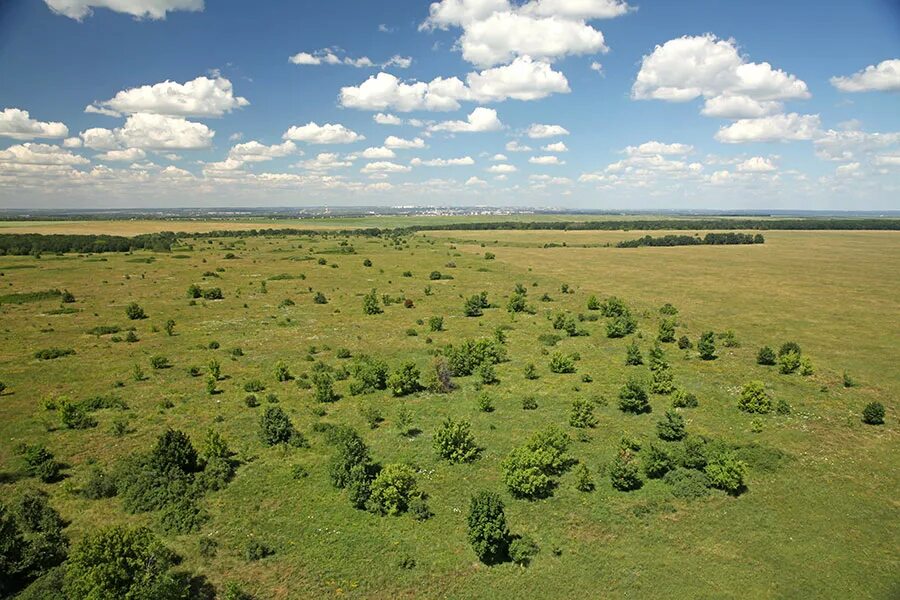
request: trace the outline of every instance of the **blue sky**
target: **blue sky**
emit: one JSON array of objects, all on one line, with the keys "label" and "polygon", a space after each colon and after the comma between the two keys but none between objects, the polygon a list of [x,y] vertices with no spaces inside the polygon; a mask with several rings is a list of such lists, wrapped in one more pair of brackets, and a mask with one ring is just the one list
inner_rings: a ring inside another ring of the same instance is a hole
[{"label": "blue sky", "polygon": [[900,209],[900,10],[896,2],[784,2],[568,0],[498,0],[274,2],[178,0],[13,0],[0,4],[0,207],[302,206],[307,205],[469,205],[571,207],[597,209],[693,208]]}]

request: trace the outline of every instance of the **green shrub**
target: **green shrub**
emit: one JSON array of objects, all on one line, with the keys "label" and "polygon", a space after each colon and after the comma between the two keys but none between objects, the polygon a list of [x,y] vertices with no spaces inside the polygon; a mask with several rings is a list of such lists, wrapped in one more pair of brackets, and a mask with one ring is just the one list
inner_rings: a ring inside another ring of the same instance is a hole
[{"label": "green shrub", "polygon": [[552,476],[558,476],[571,466],[572,460],[566,453],[571,441],[567,434],[554,426],[550,426],[535,433],[524,446],[514,449],[501,464],[504,481],[512,494],[517,497],[534,499],[549,496],[557,484]]},{"label": "green shrub", "polygon": [[660,478],[667,474],[675,465],[674,459],[669,451],[661,445],[655,443],[651,443],[642,454],[642,463],[644,471],[648,478],[655,479]]},{"label": "green shrub", "polygon": [[272,555],[275,553],[274,549],[262,541],[254,539],[247,542],[244,549],[244,558],[248,561],[257,561]]},{"label": "green shrub", "polygon": [[278,361],[274,368],[274,372],[276,380],[280,382],[284,382],[289,381],[293,379],[293,377],[290,373],[288,366],[282,361]]},{"label": "green shrub", "polygon": [[360,355],[354,362],[350,369],[354,379],[350,383],[350,393],[354,395],[369,393],[387,388],[388,367],[386,363],[366,355]]},{"label": "green shrub", "polygon": [[675,389],[672,395],[672,408],[694,408],[698,406],[698,401],[696,395],[679,388],[680,389]]},{"label": "green shrub", "polygon": [[863,411],[863,422],[872,425],[879,425],[884,423],[885,411],[884,405],[879,402],[875,401],[866,405]]},{"label": "green shrub", "polygon": [[147,318],[147,316],[143,309],[137,303],[133,302],[126,306],[125,313],[128,319],[133,320],[139,320]]},{"label": "green shrub", "polygon": [[293,443],[298,434],[286,413],[278,406],[268,406],[260,419],[260,436],[264,444],[268,446],[279,444]]},{"label": "green shrub", "polygon": [[702,498],[708,496],[710,483],[709,479],[704,472],[685,468],[679,467],[666,473],[663,479],[664,483],[671,486],[671,491],[674,497],[688,500]]},{"label": "green shrub", "polygon": [[420,521],[424,521],[434,516],[428,505],[427,500],[424,494],[418,493],[411,498],[409,502],[408,510],[415,520]]},{"label": "green shrub", "polygon": [[46,483],[56,482],[59,478],[62,465],[54,459],[54,455],[43,446],[37,445],[25,447],[23,452],[26,468],[26,472],[31,476],[37,477],[42,481]]},{"label": "green shrub", "polygon": [[471,424],[465,420],[457,422],[448,417],[434,435],[433,446],[439,457],[454,463],[469,462],[478,457],[479,449],[471,432]]},{"label": "green shrub", "polygon": [[522,400],[522,406],[523,410],[536,410],[538,407],[537,399],[532,396],[525,396]]},{"label": "green shrub", "polygon": [[786,352],[788,353],[778,355],[778,363],[779,371],[783,374],[790,374],[795,372],[801,367],[801,354],[794,352]]},{"label": "green shrub", "polygon": [[778,357],[791,353],[801,355],[802,353],[801,347],[796,342],[790,341],[783,344],[779,349],[778,353]]},{"label": "green shrub", "polygon": [[596,426],[598,421],[593,412],[593,405],[588,401],[581,399],[577,399],[573,401],[570,412],[569,423],[572,427],[581,428],[592,428]]},{"label": "green shrub", "polygon": [[688,350],[693,348],[693,344],[687,336],[683,334],[678,340],[677,344],[679,349],[684,350]]},{"label": "green shrub", "polygon": [[67,401],[63,401],[60,406],[60,416],[63,426],[69,429],[87,429],[97,426],[97,421],[93,418],[78,404]]},{"label": "green shrub", "polygon": [[394,396],[403,396],[417,392],[421,389],[421,384],[419,383],[420,371],[414,362],[407,362],[403,364],[388,377],[387,382],[387,386],[391,391]]},{"label": "green shrub", "polygon": [[481,491],[472,496],[467,521],[467,538],[479,560],[486,564],[493,564],[505,560],[508,555],[510,542],[510,536],[505,518],[504,505],[499,495],[493,492]]},{"label": "green shrub", "polygon": [[766,391],[764,384],[760,381],[751,381],[743,386],[741,390],[738,405],[739,409],[745,412],[763,414],[769,413],[772,409],[772,399]]},{"label": "green shrub", "polygon": [[576,489],[582,492],[590,492],[595,488],[595,484],[587,465],[581,464],[575,473]]},{"label": "green shrub", "polygon": [[674,410],[667,410],[664,415],[663,419],[657,422],[656,426],[657,434],[661,439],[668,441],[677,441],[683,439],[686,435],[684,418]]},{"label": "green shrub", "polygon": [[333,385],[333,377],[328,371],[318,371],[313,374],[312,381],[314,388],[314,397],[317,402],[322,403],[329,403],[337,401],[339,397],[334,390]]},{"label": "green shrub", "polygon": [[41,360],[51,360],[75,354],[75,350],[70,348],[62,348],[52,347],[35,352],[35,358]]},{"label": "green shrub", "polygon": [[620,338],[633,333],[637,327],[637,323],[630,313],[627,313],[622,315],[616,316],[607,320],[606,329],[607,337],[612,338]]},{"label": "green shrub", "polygon": [[621,450],[613,461],[609,469],[611,483],[614,488],[620,491],[628,491],[639,489],[643,484],[636,461],[633,454],[627,450]]},{"label": "green shrub", "polygon": [[527,566],[535,555],[539,552],[539,547],[531,537],[526,535],[513,539],[509,546],[509,557],[515,563],[522,566]]},{"label": "green shrub", "polygon": [[363,312],[367,315],[374,315],[381,314],[383,310],[380,305],[377,290],[373,288],[372,290],[363,297]]},{"label": "green shrub", "polygon": [[439,332],[444,330],[443,325],[444,319],[440,316],[433,316],[429,318],[429,330],[432,332]]},{"label": "green shrub", "polygon": [[771,366],[776,364],[776,355],[774,350],[768,346],[764,346],[760,348],[757,354],[756,361],[759,365]]},{"label": "green shrub", "polygon": [[619,408],[623,411],[638,414],[652,411],[647,394],[640,382],[634,379],[629,379],[619,392]]},{"label": "green shrub", "polygon": [[370,461],[368,448],[357,432],[351,428],[343,426],[334,427],[327,437],[328,443],[335,446],[335,451],[330,461],[329,468],[329,475],[333,486],[339,489],[347,488],[351,481],[351,470],[358,465],[367,465]]},{"label": "green shrub", "polygon": [[539,378],[535,365],[532,363],[527,363],[524,369],[523,375],[526,380],[535,380]]},{"label": "green shrub", "polygon": [[676,323],[674,319],[664,318],[659,322],[659,330],[657,338],[659,342],[667,343],[674,342],[675,340]]},{"label": "green shrub", "polygon": [[372,512],[383,515],[396,515],[404,512],[408,509],[410,501],[415,494],[417,485],[414,470],[406,464],[389,464],[383,467],[371,483],[367,508]]},{"label": "green shrub", "polygon": [[116,484],[115,480],[100,468],[95,466],[89,470],[87,478],[79,493],[84,497],[93,500],[112,497],[116,495]]},{"label": "green shrub", "polygon": [[555,352],[550,359],[549,368],[551,372],[561,374],[574,373],[576,370],[575,361],[572,355],[559,352]]},{"label": "green shrub", "polygon": [[643,360],[642,355],[636,341],[633,341],[627,346],[626,353],[627,351],[625,364],[631,366],[643,365]]},{"label": "green shrub", "polygon": [[716,355],[715,336],[713,332],[704,332],[699,339],[697,346],[699,355],[702,360],[713,360],[717,357]]},{"label": "green shrub", "polygon": [[710,458],[705,468],[705,472],[710,482],[710,486],[723,490],[733,495],[740,493],[744,488],[744,479],[746,475],[747,466],[743,461],[739,460],[730,452],[721,452]]},{"label": "green shrub", "polygon": [[675,389],[674,376],[668,363],[662,362],[657,368],[652,371],[650,386],[650,390],[652,393],[664,395],[672,393]]}]

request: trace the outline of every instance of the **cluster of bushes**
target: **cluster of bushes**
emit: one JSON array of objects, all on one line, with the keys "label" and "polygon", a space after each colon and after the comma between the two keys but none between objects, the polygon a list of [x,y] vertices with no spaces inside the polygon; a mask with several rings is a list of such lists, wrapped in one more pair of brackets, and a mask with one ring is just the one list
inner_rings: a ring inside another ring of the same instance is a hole
[{"label": "cluster of bushes", "polygon": [[189,298],[196,299],[203,298],[209,300],[219,300],[225,298],[220,288],[215,287],[204,289],[195,284],[191,284],[188,288],[187,295]]},{"label": "cluster of bushes", "polygon": [[487,292],[483,292],[470,296],[464,303],[463,314],[467,317],[478,317],[483,315],[483,310],[492,307],[487,296]]},{"label": "cluster of bushes", "polygon": [[664,236],[655,237],[648,235],[640,238],[618,242],[615,246],[619,248],[656,247],[666,247],[692,245],[730,245],[763,244],[765,240],[762,234],[749,234],[729,232],[727,233],[708,233],[702,238],[695,234],[694,236],[669,234]]},{"label": "cluster of bushes", "polygon": [[764,346],[758,351],[756,360],[757,364],[765,366],[773,366],[777,364],[780,372],[783,374],[791,374],[799,371],[801,375],[808,376],[813,374],[813,367],[809,358],[803,355],[800,346],[795,342],[792,341],[782,344],[777,353],[768,346]]},{"label": "cluster of bushes", "polygon": [[621,299],[611,296],[601,303],[599,309],[602,315],[607,318],[606,330],[608,338],[620,338],[633,333],[637,327],[637,322],[630,310]]},{"label": "cluster of bushes", "polygon": [[34,581],[56,569],[67,557],[69,541],[63,532],[65,524],[57,511],[50,506],[46,493],[34,490],[28,490],[12,504],[11,510],[0,502],[0,596],[9,597]]},{"label": "cluster of bushes", "polygon": [[448,345],[443,348],[442,353],[446,359],[452,375],[458,377],[470,375],[484,365],[495,365],[508,360],[507,350],[503,344],[496,339],[486,338],[463,340],[458,346]]},{"label": "cluster of bushes", "polygon": [[68,234],[64,235],[20,234],[0,234],[0,255],[38,255],[45,252],[55,254],[72,252],[83,253],[128,252],[139,249],[148,249],[156,251],[169,251],[176,238],[175,234],[170,232],[162,232],[129,237],[106,235],[82,235]]},{"label": "cluster of bushes", "polygon": [[550,496],[557,485],[556,477],[568,470],[576,461],[566,454],[571,441],[567,434],[554,426],[550,426],[533,434],[526,444],[512,451],[502,462],[503,479],[509,490],[515,497],[532,499]]}]

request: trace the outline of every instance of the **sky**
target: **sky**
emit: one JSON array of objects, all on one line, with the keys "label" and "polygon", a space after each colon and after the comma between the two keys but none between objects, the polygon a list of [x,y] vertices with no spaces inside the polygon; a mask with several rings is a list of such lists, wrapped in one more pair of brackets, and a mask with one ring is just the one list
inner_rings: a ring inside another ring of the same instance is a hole
[{"label": "sky", "polygon": [[125,208],[262,206],[481,206],[598,209],[713,209],[900,210],[900,3],[895,0],[821,1],[641,0],[355,0],[304,1],[244,0],[0,0],[0,208]]}]

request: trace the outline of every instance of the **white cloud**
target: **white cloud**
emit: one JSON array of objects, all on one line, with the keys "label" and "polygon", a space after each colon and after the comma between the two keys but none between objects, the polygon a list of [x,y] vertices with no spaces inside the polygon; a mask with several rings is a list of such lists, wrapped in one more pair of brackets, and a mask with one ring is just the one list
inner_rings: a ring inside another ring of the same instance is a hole
[{"label": "white cloud", "polygon": [[603,75],[603,68],[602,64],[596,61],[593,61],[590,65],[590,69],[596,72],[601,75]]},{"label": "white cloud", "polygon": [[471,176],[465,183],[466,186],[471,186],[475,187],[486,186],[487,182],[480,178],[475,176]]},{"label": "white cloud", "polygon": [[462,26],[484,19],[495,12],[509,10],[510,6],[508,0],[441,0],[431,4],[429,8],[429,17],[420,27],[420,29],[431,29],[435,28],[446,29],[451,26]]},{"label": "white cloud", "polygon": [[242,97],[234,96],[232,84],[228,79],[217,77],[213,79],[202,76],[182,84],[168,80],[154,85],[147,85],[120,91],[112,99],[95,103],[86,109],[87,112],[99,112],[103,114],[113,114],[150,113],[173,116],[187,116],[218,117],[235,109],[249,105],[249,101]]},{"label": "white cloud", "polygon": [[629,155],[679,155],[688,154],[693,151],[693,147],[690,145],[678,143],[667,144],[659,141],[649,141],[637,146],[630,146],[626,147],[625,152]]},{"label": "white cloud", "polygon": [[515,166],[508,164],[499,164],[488,167],[487,171],[491,173],[502,174],[512,173],[517,171],[517,168]]},{"label": "white cloud", "polygon": [[835,175],[840,177],[844,177],[855,176],[859,174],[861,166],[860,162],[847,163],[849,164],[839,165],[835,170]]},{"label": "white cloud", "polygon": [[[468,74],[465,82],[456,77],[444,78],[438,77],[428,82],[413,81],[408,83],[389,73],[382,72],[372,76],[358,86],[348,86],[341,88],[339,99],[341,105],[347,108],[384,111],[390,109],[402,112],[408,112],[416,110],[441,111],[457,110],[462,101],[482,103],[504,101],[508,99],[537,100],[555,93],[568,93],[570,89],[564,74],[553,70],[549,63],[534,60],[525,55],[504,66]],[[381,118],[392,124],[399,124],[399,119],[390,115]]]},{"label": "white cloud", "polygon": [[533,60],[528,56],[520,56],[508,65],[485,70],[479,73],[470,73],[467,77],[467,82],[472,98],[480,102],[502,101],[508,98],[527,101],[540,99],[555,93],[570,93],[570,89],[567,80],[563,74],[553,70],[549,63]]},{"label": "white cloud", "polygon": [[560,136],[565,135],[569,135],[569,131],[560,125],[532,124],[527,131],[528,138],[538,139],[543,138]]},{"label": "white cloud", "polygon": [[299,162],[297,166],[313,171],[323,171],[352,166],[352,162],[347,160],[341,160],[337,153],[318,153],[315,158],[308,160]]},{"label": "white cloud", "polygon": [[373,120],[377,123],[383,125],[397,126],[402,125],[403,121],[398,117],[394,115],[382,113],[378,113],[373,116]]},{"label": "white cloud", "polygon": [[79,21],[92,14],[94,8],[106,8],[116,12],[128,14],[138,18],[147,18],[155,20],[165,19],[168,12],[181,11],[202,11],[204,7],[204,0],[45,0],[48,7],[55,13],[66,16]]},{"label": "white cloud", "polygon": [[141,148],[129,148],[122,150],[111,150],[96,156],[97,160],[101,160],[115,162],[131,162],[144,159],[146,157],[146,153]]},{"label": "white cloud", "polygon": [[395,136],[388,136],[383,143],[385,147],[393,149],[417,149],[426,147],[424,141],[419,137],[409,140]]},{"label": "white cloud", "polygon": [[364,136],[353,131],[340,124],[335,124],[327,123],[321,126],[314,122],[301,126],[292,126],[283,134],[283,139],[287,140],[302,141],[312,144],[345,144],[354,142],[364,140]]},{"label": "white cloud", "polygon": [[103,128],[90,128],[80,133],[84,146],[92,149],[99,150],[116,149],[119,145],[114,131]]},{"label": "white cloud", "polygon": [[883,61],[877,65],[870,65],[861,71],[849,76],[836,76],[829,79],[830,83],[839,90],[845,92],[892,91],[900,91],[900,59],[890,59]]},{"label": "white cloud", "polygon": [[472,165],[476,162],[469,156],[458,158],[421,160],[423,159],[415,158],[410,161],[413,166],[445,167],[452,166],[463,166]]},{"label": "white cloud", "polygon": [[895,154],[891,155],[879,155],[875,157],[875,164],[882,166],[896,166],[900,167],[900,154]]},{"label": "white cloud", "polygon": [[505,154],[498,153],[491,157],[491,161],[499,162],[500,161],[504,161],[508,160],[508,158]]},{"label": "white cloud", "polygon": [[28,142],[23,144],[14,145],[4,150],[0,150],[0,163],[5,163],[25,165],[62,165],[71,166],[89,164],[89,160],[66,150],[55,145]]},{"label": "white cloud", "polygon": [[136,113],[128,117],[123,127],[115,130],[115,136],[126,147],[158,150],[167,149],[196,149],[209,147],[215,132],[203,124],[189,121],[178,117],[170,117],[156,114]]},{"label": "white cloud", "polygon": [[568,55],[589,54],[608,51],[602,33],[582,21],[570,20],[556,16],[537,17],[511,12],[495,12],[486,18],[466,25],[458,42],[464,59],[480,67],[487,67],[508,62],[517,56],[528,56],[552,60]]},{"label": "white cloud", "polygon": [[510,152],[528,152],[532,150],[532,148],[526,145],[521,145],[517,140],[512,140],[505,145],[505,149]]},{"label": "white cloud", "polygon": [[480,132],[495,131],[502,128],[502,124],[498,118],[496,110],[480,107],[478,107],[469,114],[466,121],[447,121],[435,124],[429,127],[429,131],[466,132]]},{"label": "white cloud", "polygon": [[900,132],[876,133],[863,132],[855,128],[843,131],[828,130],[814,141],[817,156],[822,159],[833,161],[845,161],[856,160],[865,155],[896,145],[900,145]]},{"label": "white cloud", "polygon": [[810,98],[806,83],[794,76],[773,68],[769,63],[749,63],[739,53],[734,40],[722,40],[711,34],[700,36],[686,36],[670,40],[656,47],[652,53],[643,57],[641,68],[632,87],[632,98],[642,100],[652,99],[676,102],[688,101],[701,97],[708,100],[702,114],[732,118],[744,118],[768,115],[781,110],[780,101]]},{"label": "white cloud", "polygon": [[338,56],[344,52],[338,48],[326,48],[311,52],[300,52],[289,57],[289,62],[298,65],[346,65],[358,68],[368,68],[377,67],[384,68],[393,66],[404,69],[409,67],[412,62],[412,58],[396,55],[381,63],[374,63],[367,55],[355,59],[345,55]]},{"label": "white cloud", "polygon": [[522,6],[520,10],[525,14],[534,14],[540,16],[560,16],[575,19],[611,19],[626,14],[630,9],[627,3],[619,0],[533,0]]},{"label": "white cloud", "polygon": [[819,134],[820,120],[818,115],[800,115],[796,113],[775,115],[756,119],[741,119],[728,126],[720,128],[715,135],[715,139],[724,143],[739,143],[807,140],[813,139]]},{"label": "white cloud", "polygon": [[771,159],[763,157],[757,156],[756,157],[752,157],[738,164],[736,169],[741,172],[758,173],[771,172],[777,170],[777,168]]},{"label": "white cloud", "polygon": [[528,162],[532,164],[545,165],[558,165],[565,164],[564,161],[561,161],[558,156],[552,155],[548,155],[544,156],[534,156],[530,157]]},{"label": "white cloud", "polygon": [[387,161],[377,161],[366,164],[361,170],[362,173],[394,173],[407,172],[411,170],[411,167]]},{"label": "white cloud", "polygon": [[15,108],[6,108],[0,114],[0,137],[7,137],[19,140],[29,140],[37,138],[65,138],[68,134],[68,128],[62,122],[42,122],[31,118],[28,111]]},{"label": "white cloud", "polygon": [[297,149],[295,144],[291,141],[286,141],[281,144],[265,145],[257,141],[253,140],[248,142],[235,145],[230,150],[228,157],[232,159],[244,162],[262,162],[278,158],[287,156],[294,153]]},{"label": "white cloud", "polygon": [[84,107],[84,112],[88,114],[98,114],[106,116],[118,118],[122,116],[121,113],[114,110],[102,107],[96,106],[92,104]]},{"label": "white cloud", "polygon": [[82,147],[83,143],[82,139],[78,137],[72,137],[64,139],[63,146],[67,148],[78,148]]},{"label": "white cloud", "polygon": [[396,155],[394,151],[389,148],[383,146],[381,147],[371,147],[364,150],[361,154],[362,157],[366,159],[387,159],[394,158]]},{"label": "white cloud", "polygon": [[568,149],[564,142],[560,141],[555,143],[549,144],[542,147],[541,149],[546,152],[567,152]]}]

